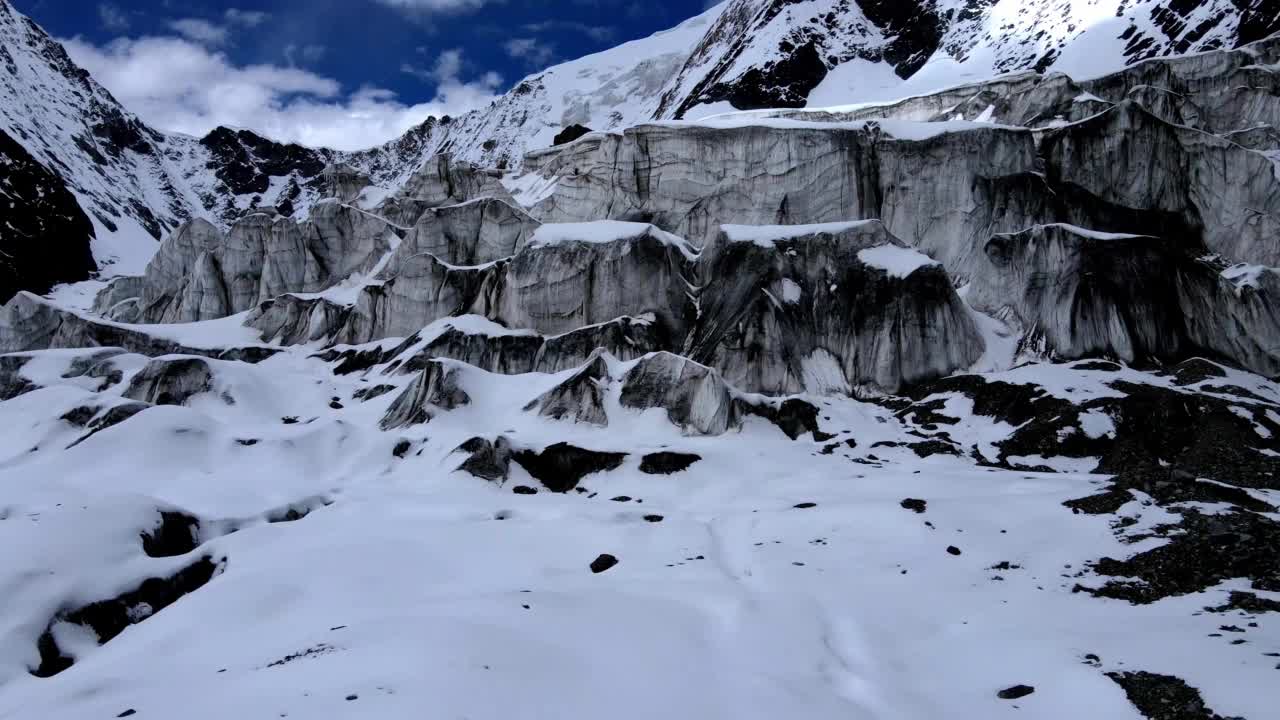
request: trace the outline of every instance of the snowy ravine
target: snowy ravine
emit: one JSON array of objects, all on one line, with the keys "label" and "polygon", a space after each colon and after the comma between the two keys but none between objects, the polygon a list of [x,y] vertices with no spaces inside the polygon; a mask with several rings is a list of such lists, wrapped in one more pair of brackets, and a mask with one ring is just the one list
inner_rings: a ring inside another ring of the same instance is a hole
[{"label": "snowy ravine", "polygon": [[[920,3],[933,24],[874,2],[729,2],[671,31],[535,75],[489,110],[444,122],[365,154],[281,148],[245,131],[175,141],[118,115],[148,145],[90,161],[58,144],[121,135],[98,122],[115,104],[91,79],[63,66],[99,112],[56,127],[27,125],[15,97],[57,98],[58,78],[22,84],[61,49],[0,0],[4,49],[21,71],[5,77],[2,199],[23,240],[94,226],[94,256],[36,252],[44,285],[83,276],[106,240],[100,215],[138,218],[177,197],[156,245],[113,267],[114,278],[58,286],[44,296],[15,284],[0,320],[0,718],[686,718],[1268,720],[1274,717],[1280,658],[1280,42],[1270,3],[1021,3],[1077,18],[1104,6],[1119,21],[1158,17],[1098,72],[989,74],[1069,61],[1078,32],[1057,26],[1034,41],[1006,14],[1011,3]],[[902,95],[867,97],[839,87],[816,108],[793,84],[745,86],[734,78],[794,77],[770,70],[779,27],[814,32],[805,12],[819,7],[858,32],[822,35],[825,60],[891,67]],[[199,170],[208,198],[147,194],[139,157]],[[963,38],[973,64],[936,86],[916,85]],[[551,148],[559,114],[592,130]],[[286,175],[298,182],[288,208],[274,195]],[[671,106],[666,83],[697,85]],[[907,20],[939,36],[892,33]],[[619,102],[645,114],[614,118]]]}]

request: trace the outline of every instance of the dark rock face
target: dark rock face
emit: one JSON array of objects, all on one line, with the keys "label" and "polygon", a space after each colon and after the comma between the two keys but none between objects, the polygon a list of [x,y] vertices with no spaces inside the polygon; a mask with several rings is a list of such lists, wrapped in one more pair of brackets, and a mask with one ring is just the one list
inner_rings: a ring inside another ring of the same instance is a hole
[{"label": "dark rock face", "polygon": [[565,128],[553,138],[553,146],[558,146],[572,142],[591,132],[591,128],[578,124],[574,124]]},{"label": "dark rock face", "polygon": [[211,556],[206,556],[169,577],[148,579],[133,590],[113,598],[96,602],[68,612],[61,613],[50,621],[49,628],[40,637],[37,644],[41,663],[31,670],[31,674],[43,678],[51,677],[69,668],[75,659],[64,654],[55,640],[52,628],[57,623],[67,623],[84,627],[96,633],[100,645],[109,642],[130,625],[141,622],[204,585],[225,566],[225,559],[215,562]]},{"label": "dark rock face", "polygon": [[705,102],[727,101],[740,110],[749,110],[763,108],[793,108],[804,107],[809,93],[826,77],[828,70],[816,44],[810,41],[794,49],[787,55],[775,61],[770,61],[762,67],[754,67],[731,83],[718,83],[709,87],[703,97]]},{"label": "dark rock face", "polygon": [[1131,703],[1149,720],[1243,720],[1240,718],[1224,718],[1207,707],[1198,690],[1177,677],[1140,671],[1106,672],[1108,677],[1121,686]]},{"label": "dark rock face", "polygon": [[500,436],[494,441],[478,437],[469,440],[457,449],[471,454],[461,465],[457,468],[479,478],[496,482],[505,481],[509,476],[512,447],[508,438]]},{"label": "dark rock face", "polygon": [[304,177],[313,178],[321,174],[328,162],[328,151],[310,149],[294,144],[282,144],[269,140],[249,131],[218,127],[200,140],[200,144],[209,150],[212,157],[211,166],[220,181],[235,195],[263,194],[268,190],[272,176],[286,176],[296,171]]},{"label": "dark rock face", "polygon": [[758,397],[749,399],[739,398],[737,406],[744,415],[752,415],[762,417],[775,425],[791,439],[796,440],[807,433],[816,440],[823,440],[831,437],[821,432],[818,421],[818,409],[809,402],[796,398],[781,400],[773,400]]},{"label": "dark rock face", "polygon": [[1093,570],[1101,576],[1120,578],[1108,581],[1099,588],[1078,588],[1096,596],[1123,599],[1135,604],[1148,604],[1164,598],[1203,591],[1231,578],[1248,578],[1260,590],[1280,591],[1280,561],[1274,552],[1275,543],[1280,542],[1280,524],[1262,515],[1242,510],[1218,515],[1205,515],[1193,510],[1174,510],[1182,516],[1182,521],[1157,528],[1153,534],[1170,539],[1167,544],[1124,560],[1104,558],[1094,563]]},{"label": "dark rock face", "polygon": [[184,512],[171,510],[159,512],[160,520],[153,529],[141,533],[140,537],[144,551],[149,557],[160,558],[184,555],[196,549],[200,543],[200,523],[199,519]]},{"label": "dark rock face", "polygon": [[212,391],[214,375],[212,368],[206,360],[195,358],[159,359],[149,362],[131,381],[124,393],[125,398],[156,405],[184,405],[192,396]]},{"label": "dark rock face", "polygon": [[115,406],[104,412],[97,413],[88,423],[86,427],[87,433],[76,440],[69,447],[73,447],[83,442],[94,435],[122,423],[152,406],[143,402],[132,402]]},{"label": "dark rock face", "polygon": [[558,443],[538,452],[527,450],[519,450],[511,457],[551,492],[565,493],[575,489],[582,478],[592,473],[613,470],[621,465],[627,454],[587,450],[564,443]]},{"label": "dark rock face", "polygon": [[42,294],[58,283],[85,280],[98,269],[89,245],[95,234],[91,223],[61,178],[44,167],[8,134],[0,129],[0,229],[0,305],[21,290]]},{"label": "dark rock face", "polygon": [[645,455],[642,459],[640,469],[642,473],[657,475],[668,475],[684,471],[703,458],[699,455],[688,453],[666,452],[658,452]]}]

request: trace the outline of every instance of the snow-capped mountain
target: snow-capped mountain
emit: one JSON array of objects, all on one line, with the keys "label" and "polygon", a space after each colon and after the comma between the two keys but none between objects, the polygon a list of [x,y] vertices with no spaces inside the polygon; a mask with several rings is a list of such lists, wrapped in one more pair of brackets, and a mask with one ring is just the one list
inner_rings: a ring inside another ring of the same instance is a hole
[{"label": "snow-capped mountain", "polygon": [[1280,28],[1280,4],[1272,0],[1206,0],[1202,2],[1170,2],[1158,0],[731,0],[693,52],[678,77],[665,89],[657,117],[678,118],[729,109],[818,106],[895,99],[1019,70],[1061,71],[1080,79],[1103,74],[1144,59],[1236,46],[1265,37]]},{"label": "snow-capped mountain", "polygon": [[[431,119],[383,147],[352,153],[278,143],[250,131],[221,128],[200,139],[163,133],[143,124],[75,63],[41,28],[0,0],[0,127],[49,171],[62,178],[93,226],[92,237],[68,236],[61,241],[74,250],[91,242],[97,267],[108,275],[139,272],[161,239],[188,217],[203,217],[224,228],[252,207],[273,207],[301,219],[318,197],[323,167],[342,162],[366,173],[386,194],[401,186],[428,156],[442,151],[474,164],[517,170],[526,152],[549,147],[562,129],[576,124],[595,130],[613,130],[649,120],[697,117],[737,108],[825,106],[894,99],[1000,73],[1029,69],[1096,75],[1145,58],[1239,45],[1280,28],[1276,0],[1208,0],[1196,4],[1163,0],[894,0],[729,0],[667,31],[533,74],[491,105],[455,118]],[[46,291],[50,282],[84,279],[85,266],[33,269],[26,289]]]}]

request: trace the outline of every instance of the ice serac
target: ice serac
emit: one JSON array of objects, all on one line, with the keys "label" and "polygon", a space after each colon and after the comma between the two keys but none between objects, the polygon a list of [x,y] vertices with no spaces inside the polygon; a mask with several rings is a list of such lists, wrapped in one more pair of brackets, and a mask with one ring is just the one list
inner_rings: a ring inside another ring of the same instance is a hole
[{"label": "ice serac", "polygon": [[535,412],[540,416],[604,427],[608,425],[608,416],[604,404],[604,388],[610,383],[610,364],[605,352],[601,349],[593,353],[586,364],[561,383],[532,401],[525,407],[526,411]]},{"label": "ice serac", "polygon": [[245,326],[257,330],[263,342],[278,342],[283,345],[294,345],[317,341],[330,340],[335,337],[345,323],[349,313],[349,308],[320,297],[300,297],[294,294],[285,294],[262,303],[249,314],[245,321]]},{"label": "ice serac", "polygon": [[555,192],[533,207],[532,215],[550,223],[604,218],[645,221],[699,244],[714,237],[720,223],[777,224],[831,222],[876,216],[879,207],[873,141],[862,130],[832,127],[782,128],[763,123],[736,127],[644,125],[616,134],[596,134],[542,161],[536,172],[555,182]]},{"label": "ice serac", "polygon": [[456,365],[447,361],[431,361],[396,399],[387,411],[380,423],[383,430],[403,428],[430,422],[438,413],[455,409],[471,403],[470,397],[460,386],[460,371]]},{"label": "ice serac", "polygon": [[1022,329],[1024,350],[1063,360],[1102,356],[1133,363],[1176,362],[1203,354],[1224,359],[1260,374],[1274,376],[1280,369],[1280,356],[1268,338],[1280,337],[1280,317],[1274,304],[1280,284],[1271,268],[1242,266],[1230,270],[1173,240],[1147,236],[1102,233],[1068,225],[1055,224],[992,237],[985,249],[990,269],[976,274],[967,297],[975,308],[1009,320]]},{"label": "ice serac", "polygon": [[[1280,245],[1274,241],[1280,234],[1280,183],[1272,159],[1209,133],[1174,125],[1161,119],[1131,100],[1091,119],[1046,133],[1041,149],[1049,181],[1069,192],[1083,192],[1098,202],[1078,203],[1094,215],[1094,224],[1070,217],[1070,221],[1087,226],[1112,229],[1141,220],[1147,227],[1141,231],[1190,243],[1201,242],[1210,251],[1235,260],[1272,266],[1280,265]],[[1110,224],[1099,224],[1109,214]]]},{"label": "ice serac", "polygon": [[468,162],[455,160],[451,154],[442,152],[427,159],[407,181],[397,195],[404,198],[411,198],[422,202],[431,208],[464,202],[471,199],[485,197],[508,198],[509,194],[500,181],[501,171],[480,167]]},{"label": "ice serac", "polygon": [[701,244],[714,240],[723,222],[751,225],[817,224],[881,218],[892,233],[942,261],[961,279],[971,270],[968,263],[994,231],[1016,231],[1053,217],[1052,192],[1037,172],[1040,167],[1032,131],[977,123],[816,123],[749,119],[713,124],[643,125],[616,135],[595,135],[557,154],[542,155],[535,172],[555,189],[531,208],[532,215],[548,222],[597,218],[640,219]]},{"label": "ice serac", "polygon": [[564,333],[625,316],[653,315],[660,331],[673,338],[682,338],[687,330],[692,311],[688,278],[696,255],[684,240],[646,223],[600,222],[542,225],[522,251],[507,266],[496,311],[497,318],[509,327],[530,328],[546,334]]},{"label": "ice serac", "polygon": [[624,407],[643,410],[656,408],[664,410],[669,420],[690,435],[720,435],[741,426],[741,418],[733,391],[717,371],[711,368],[668,352],[658,352],[642,358],[623,376],[620,400]]},{"label": "ice serac", "polygon": [[481,312],[489,305],[483,299],[493,294],[493,288],[501,283],[505,262],[476,267],[460,267],[451,265],[428,253],[420,253],[403,258],[387,267],[374,282],[363,287],[338,336],[341,342],[359,344],[386,337],[408,337],[433,322],[447,317],[466,313],[478,302]]},{"label": "ice serac", "polygon": [[263,302],[289,292],[319,292],[353,275],[369,272],[391,249],[392,243],[398,241],[395,228],[388,222],[353,206],[330,200],[317,203],[308,219],[300,224],[273,211],[255,211],[238,220],[226,234],[200,217],[186,222],[161,244],[141,280],[133,277],[118,278],[99,294],[94,309],[105,314],[127,300],[128,292],[138,292],[137,311],[130,319],[152,323],[195,322],[223,317],[251,309]]},{"label": "ice serac", "polygon": [[322,172],[322,180],[324,184],[324,194],[326,198],[332,198],[344,203],[351,203],[357,200],[366,187],[372,183],[368,175],[346,163],[332,163],[325,166]]},{"label": "ice serac", "polygon": [[511,331],[491,323],[486,327],[477,327],[480,323],[475,322],[449,327],[427,343],[415,357],[429,358],[436,357],[458,360],[491,372],[506,374],[519,374],[531,372],[553,373],[579,367],[589,360],[596,349],[602,349],[618,360],[627,361],[666,347],[667,342],[657,329],[650,315],[644,318],[623,317],[563,334],[546,336],[530,331]]},{"label": "ice serac", "polygon": [[124,393],[124,397],[136,401],[159,405],[184,405],[191,397],[213,390],[214,372],[208,361],[200,358],[160,358],[151,361],[134,376]]},{"label": "ice serac", "polygon": [[1094,355],[1114,357],[1129,362],[1174,358],[1187,350],[1188,339],[1184,331],[1177,296],[1177,276],[1192,261],[1172,242],[1157,237],[1098,233],[1066,224],[1033,227],[1020,233],[995,235],[984,247],[990,270],[976,274],[967,297],[975,308],[1013,321],[1024,330],[1024,344],[1055,358],[1072,359]]},{"label": "ice serac", "polygon": [[700,319],[685,348],[690,358],[718,369],[732,385],[745,391],[775,394],[814,393],[845,393],[861,388],[892,392],[905,385],[947,374],[973,364],[985,348],[968,310],[956,294],[945,271],[937,263],[894,238],[878,220],[811,226],[725,226],[717,240],[704,251],[699,274],[705,281],[699,297]]},{"label": "ice serac", "polygon": [[460,204],[427,209],[408,232],[389,264],[394,266],[414,255],[427,253],[448,264],[463,266],[480,265],[516,255],[540,224],[522,210],[503,200],[495,198],[482,198]]}]

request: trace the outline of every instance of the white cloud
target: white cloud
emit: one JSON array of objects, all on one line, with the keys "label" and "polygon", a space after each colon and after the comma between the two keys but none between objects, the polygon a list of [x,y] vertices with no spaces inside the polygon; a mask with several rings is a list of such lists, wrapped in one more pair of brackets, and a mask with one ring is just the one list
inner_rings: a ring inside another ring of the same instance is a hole
[{"label": "white cloud", "polygon": [[100,22],[104,29],[115,31],[122,31],[128,29],[130,22],[126,14],[118,7],[109,3],[100,3],[97,7]]},{"label": "white cloud", "polygon": [[323,45],[311,44],[300,46],[293,44],[289,44],[284,47],[283,53],[289,65],[292,66],[298,64],[299,57],[304,62],[309,63],[313,63],[322,59],[327,54],[328,48]]},{"label": "white cloud", "polygon": [[426,12],[453,12],[475,9],[491,3],[495,0],[374,0],[381,4],[395,8],[413,11]]},{"label": "white cloud", "polygon": [[248,27],[255,27],[270,19],[270,14],[262,11],[255,11],[243,10],[236,8],[229,8],[224,12],[224,17],[227,22],[233,24]]},{"label": "white cloud", "polygon": [[387,89],[365,87],[346,95],[338,81],[303,69],[273,65],[236,66],[226,55],[200,43],[177,37],[145,37],[136,39],[121,38],[99,47],[78,38],[61,41],[74,61],[86,69],[128,108],[157,128],[201,136],[219,125],[249,128],[277,140],[342,149],[362,149],[393,139],[430,116],[457,115],[490,102],[502,79],[490,72],[470,81],[461,80],[465,62],[460,50],[442,53],[428,73],[437,86],[431,101],[408,106]]},{"label": "white cloud", "polygon": [[228,28],[197,18],[184,18],[167,23],[170,28],[189,40],[209,45],[221,45],[226,43],[229,38]]},{"label": "white cloud", "polygon": [[513,38],[504,43],[504,48],[509,56],[526,61],[529,65],[537,67],[544,67],[550,63],[555,54],[554,46],[534,38]]}]

